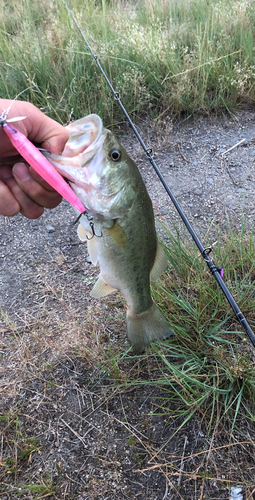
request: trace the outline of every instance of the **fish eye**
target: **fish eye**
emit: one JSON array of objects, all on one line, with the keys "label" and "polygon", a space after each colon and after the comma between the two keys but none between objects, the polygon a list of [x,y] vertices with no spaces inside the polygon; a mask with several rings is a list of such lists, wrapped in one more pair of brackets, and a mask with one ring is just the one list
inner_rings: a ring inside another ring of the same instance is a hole
[{"label": "fish eye", "polygon": [[110,153],[110,157],[112,161],[117,162],[121,159],[121,151],[117,149],[112,149]]}]

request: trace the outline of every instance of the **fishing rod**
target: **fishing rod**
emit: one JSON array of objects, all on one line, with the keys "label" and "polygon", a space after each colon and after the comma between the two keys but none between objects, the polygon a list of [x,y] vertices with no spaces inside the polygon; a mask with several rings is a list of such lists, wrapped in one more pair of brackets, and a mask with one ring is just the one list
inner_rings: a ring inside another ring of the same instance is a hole
[{"label": "fishing rod", "polygon": [[122,105],[120,94],[116,92],[103,69],[97,57],[94,53],[83,33],[72,12],[69,8],[65,0],[62,0],[69,14],[73,20],[93,58],[98,67],[111,90],[115,99],[122,110],[142,147],[146,154],[148,159],[153,167],[180,216],[198,248],[207,265],[233,310],[242,327],[247,334],[253,346],[255,347],[255,336],[250,326],[225,283],[222,277],[222,268],[216,267],[209,255],[211,248],[205,248],[202,244],[176,199],[165,180],[154,160],[152,156],[152,150],[146,146],[132,121],[123,104]]}]

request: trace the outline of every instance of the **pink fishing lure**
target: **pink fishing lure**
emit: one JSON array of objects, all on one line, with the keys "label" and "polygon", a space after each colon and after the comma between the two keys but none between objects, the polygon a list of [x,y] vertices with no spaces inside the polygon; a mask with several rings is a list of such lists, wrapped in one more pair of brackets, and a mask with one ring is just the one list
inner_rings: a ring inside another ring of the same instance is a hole
[{"label": "pink fishing lure", "polygon": [[85,212],[85,208],[78,198],[67,183],[48,161],[32,143],[27,139],[25,135],[20,132],[15,128],[4,121],[3,128],[15,148],[21,155],[48,184],[52,187],[71,204],[76,209],[81,213]]}]

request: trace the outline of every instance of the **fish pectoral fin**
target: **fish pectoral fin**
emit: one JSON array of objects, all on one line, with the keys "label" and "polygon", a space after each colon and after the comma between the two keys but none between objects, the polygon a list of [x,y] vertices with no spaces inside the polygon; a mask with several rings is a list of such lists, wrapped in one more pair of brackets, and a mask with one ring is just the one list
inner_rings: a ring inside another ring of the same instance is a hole
[{"label": "fish pectoral fin", "polygon": [[125,249],[127,247],[128,243],[128,239],[125,232],[118,222],[115,220],[113,224],[110,228],[105,228],[108,230],[107,231],[116,244],[121,248]]},{"label": "fish pectoral fin", "polygon": [[89,256],[93,265],[96,266],[98,262],[98,254],[99,252],[98,243],[96,239],[97,238],[93,236],[92,233],[88,233],[89,237],[88,242],[87,240],[87,245]]},{"label": "fish pectoral fin", "polygon": [[92,232],[87,231],[82,225],[83,224],[79,224],[77,231],[78,236],[81,241],[83,242],[87,240],[87,236],[89,238],[93,236]]},{"label": "fish pectoral fin", "polygon": [[106,296],[111,293],[117,290],[114,288],[104,280],[104,278],[100,275],[93,288],[90,294],[93,297],[98,298]]},{"label": "fish pectoral fin", "polygon": [[161,244],[157,238],[157,249],[154,264],[152,269],[150,273],[150,279],[153,283],[154,282],[162,275],[165,270],[166,269],[168,260],[164,250]]},{"label": "fish pectoral fin", "polygon": [[90,259],[92,263],[92,264],[96,266],[98,261],[98,247],[96,239],[91,232],[86,229],[81,225],[83,224],[79,224],[77,231],[77,233],[79,238],[82,242],[87,241],[87,246]]}]

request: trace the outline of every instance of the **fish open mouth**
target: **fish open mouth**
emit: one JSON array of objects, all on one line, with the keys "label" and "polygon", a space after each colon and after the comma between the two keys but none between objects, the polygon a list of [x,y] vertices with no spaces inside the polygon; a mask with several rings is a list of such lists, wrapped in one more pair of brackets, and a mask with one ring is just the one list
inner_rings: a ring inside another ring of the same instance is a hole
[{"label": "fish open mouth", "polygon": [[85,152],[92,151],[97,147],[97,143],[100,138],[102,134],[103,126],[101,118],[94,114],[85,117],[72,123],[66,127],[69,133],[69,138],[63,151],[62,156],[72,158]]},{"label": "fish open mouth", "polygon": [[[117,161],[122,157],[122,152],[121,147],[110,131],[103,128],[102,122],[101,118],[96,115],[90,115],[69,125],[67,128],[69,132],[69,138],[62,154],[63,155],[45,154],[50,162],[70,186],[76,195],[89,212],[93,214],[99,214],[112,219],[118,218],[123,216],[123,212],[131,208],[135,194],[134,188],[127,183],[129,167],[126,160]],[[112,150],[121,151],[118,158],[111,158]]]},{"label": "fish open mouth", "polygon": [[93,114],[72,123],[66,127],[69,133],[69,138],[61,155],[56,155],[45,151],[44,154],[50,162],[56,169],[60,175],[70,182],[81,185],[81,183],[86,182],[86,169],[91,163],[97,154],[105,139],[105,135],[103,132],[103,126],[101,118],[94,114]]}]

